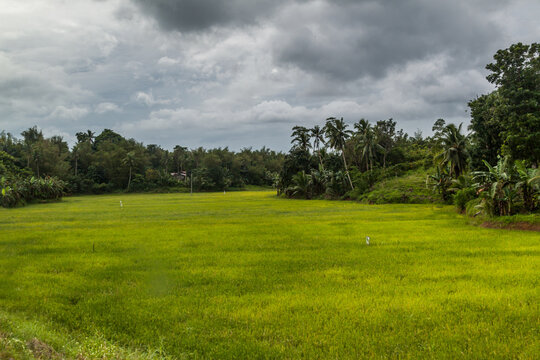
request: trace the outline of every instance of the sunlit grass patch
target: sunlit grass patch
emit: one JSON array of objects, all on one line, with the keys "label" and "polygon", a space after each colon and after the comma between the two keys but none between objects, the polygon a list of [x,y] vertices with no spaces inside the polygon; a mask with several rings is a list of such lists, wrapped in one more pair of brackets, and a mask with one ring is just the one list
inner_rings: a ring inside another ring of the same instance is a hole
[{"label": "sunlit grass patch", "polygon": [[[540,312],[539,307],[540,237],[537,233],[473,227],[451,207],[436,205],[363,205],[347,202],[288,200],[275,197],[271,191],[197,194],[113,195],[66,198],[63,202],[0,211],[0,331],[23,342],[19,350],[24,356],[26,343],[35,337],[66,356],[138,358],[302,358],[408,357],[413,358],[534,358],[540,351]],[[372,237],[367,247],[365,236]]]}]

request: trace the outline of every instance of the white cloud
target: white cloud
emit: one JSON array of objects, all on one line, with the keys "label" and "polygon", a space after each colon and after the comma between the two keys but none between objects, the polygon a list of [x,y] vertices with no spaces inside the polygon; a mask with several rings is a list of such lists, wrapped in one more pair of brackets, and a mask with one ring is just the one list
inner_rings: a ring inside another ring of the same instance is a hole
[{"label": "white cloud", "polygon": [[68,107],[61,105],[62,106],[57,106],[49,116],[49,118],[53,119],[68,120],[78,120],[87,115],[89,112],[88,108],[84,107],[80,107],[76,106]]},{"label": "white cloud", "polygon": [[179,64],[180,62],[179,60],[170,58],[166,56],[162,57],[157,61],[158,65],[171,66]]},{"label": "white cloud", "polygon": [[151,90],[147,93],[141,91],[136,93],[134,96],[135,101],[139,103],[144,104],[150,107],[156,105],[163,105],[170,104],[172,100],[168,99],[155,99],[153,94]]},{"label": "white cloud", "polygon": [[98,114],[103,114],[109,112],[120,112],[121,108],[117,105],[113,103],[107,102],[102,102],[104,103],[100,103],[96,106],[94,111]]}]

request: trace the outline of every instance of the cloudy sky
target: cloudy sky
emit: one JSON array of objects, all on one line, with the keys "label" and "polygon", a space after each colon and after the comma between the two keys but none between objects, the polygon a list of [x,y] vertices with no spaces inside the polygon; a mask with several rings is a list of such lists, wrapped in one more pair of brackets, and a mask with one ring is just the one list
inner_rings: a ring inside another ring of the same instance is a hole
[{"label": "cloudy sky", "polygon": [[484,68],[496,50],[519,41],[527,43],[540,41],[540,3],[536,0],[439,0],[37,0],[0,0],[0,128],[18,135],[24,129],[37,124],[48,135],[59,134],[72,143],[75,132],[90,129],[97,132],[109,128],[145,143],[156,143],[171,149],[173,145],[240,148],[268,146],[280,150],[288,150],[290,129],[294,125],[312,126],[330,116],[343,117],[350,125],[362,117],[372,121],[393,117],[409,134],[420,128],[427,136],[434,120],[440,117],[453,122],[468,121],[466,101],[493,89],[486,80]]}]

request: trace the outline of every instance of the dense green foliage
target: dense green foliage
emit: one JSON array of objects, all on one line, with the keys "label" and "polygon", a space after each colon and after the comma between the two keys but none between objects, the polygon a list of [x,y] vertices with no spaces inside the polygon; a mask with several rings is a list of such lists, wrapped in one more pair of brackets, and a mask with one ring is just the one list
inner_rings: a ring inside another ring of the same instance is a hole
[{"label": "dense green foliage", "polygon": [[[454,202],[460,211],[475,208],[474,215],[509,215],[521,212],[536,212],[540,206],[540,193],[538,177],[540,142],[540,72],[539,45],[516,44],[505,50],[498,51],[494,57],[495,62],[486,66],[492,73],[486,78],[497,86],[497,90],[470,101],[471,117],[470,134],[465,134],[462,125],[448,124],[442,119],[435,120],[432,137],[423,138],[419,131],[412,137],[402,131],[396,131],[396,122],[391,119],[372,124],[363,118],[353,125],[354,131],[348,129],[342,119],[328,118],[324,127],[316,126],[312,129],[298,126],[293,127],[293,146],[286,158],[280,174],[279,191],[289,197],[314,198],[322,197],[355,199],[376,203],[443,201],[449,203]],[[418,174],[430,168],[436,169],[426,176],[426,184],[438,195],[426,194],[426,189],[419,189],[418,175],[411,177],[410,171]],[[405,178],[398,180],[391,179],[405,174]]]},{"label": "dense green foliage", "polygon": [[97,136],[91,131],[76,133],[77,142],[71,150],[63,139],[57,136],[45,138],[40,130],[34,127],[23,132],[20,140],[5,132],[0,133],[0,177],[16,173],[18,177],[28,179],[32,176],[37,177],[53,177],[66,182],[66,191],[73,194],[82,193],[104,193],[118,190],[137,191],[153,191],[171,189],[181,190],[189,188],[192,177],[195,191],[214,190],[224,190],[230,187],[241,188],[247,185],[272,186],[276,181],[277,175],[282,166],[283,155],[263,147],[259,150],[243,149],[239,152],[233,152],[226,148],[210,149],[199,148],[191,150],[177,145],[172,152],[153,144],[145,146],[133,139],[126,139],[108,128]]},{"label": "dense green foliage", "polygon": [[[433,159],[439,151],[439,139],[434,137],[423,139],[419,132],[412,138],[401,130],[396,131],[396,122],[391,119],[379,121],[374,125],[363,119],[354,124],[354,131],[348,129],[348,125],[341,119],[329,118],[321,129],[317,124],[313,129],[297,126],[293,127],[293,146],[285,158],[278,185],[279,192],[291,197],[314,198],[318,197],[364,199],[365,194],[373,190],[375,185],[386,179],[406,174],[408,171],[432,167],[434,163]],[[311,134],[313,145],[308,139]],[[444,160],[449,164],[453,159]],[[462,167],[466,160],[461,160]]]},{"label": "dense green foliage", "polygon": [[18,167],[15,158],[4,151],[0,151],[0,206],[5,207],[14,207],[38,200],[59,200],[63,196],[66,185],[63,181],[51,177],[41,178],[30,176],[30,172]]},{"label": "dense green foliage", "polygon": [[487,77],[488,81],[496,85],[497,89],[493,93],[479,97],[469,103],[472,117],[471,128],[474,132],[474,137],[473,147],[480,160],[487,160],[491,165],[495,163],[497,154],[508,155],[514,159],[525,159],[529,164],[540,165],[540,44],[536,43],[529,45],[517,43],[504,50],[499,50],[494,56],[494,61],[485,67],[491,72]]},{"label": "dense green foliage", "polygon": [[[288,200],[276,197],[274,192],[229,192],[208,194],[125,194],[66,198],[62,202],[17,209],[0,209],[0,345],[7,344],[8,358],[35,338],[69,358],[106,359],[223,358],[459,358],[482,359],[505,358],[535,358],[540,351],[539,335],[538,278],[540,264],[538,234],[530,232],[486,229],[468,225],[468,220],[448,206],[424,205],[366,205],[350,202]],[[369,247],[365,242],[366,235],[372,237]]]},{"label": "dense green foliage", "polygon": [[7,207],[15,207],[19,205],[24,205],[29,202],[37,200],[58,200],[62,198],[66,184],[62,181],[55,178],[38,178],[32,177],[28,178],[20,177],[5,177],[0,178],[0,206]]}]

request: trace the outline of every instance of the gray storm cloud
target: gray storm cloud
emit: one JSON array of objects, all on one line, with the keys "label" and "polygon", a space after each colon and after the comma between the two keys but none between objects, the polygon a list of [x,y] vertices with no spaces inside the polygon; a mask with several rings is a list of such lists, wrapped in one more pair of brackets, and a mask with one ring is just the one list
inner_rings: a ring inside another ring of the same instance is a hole
[{"label": "gray storm cloud", "polygon": [[373,121],[392,117],[410,134],[418,128],[428,134],[435,119],[442,117],[450,121],[467,122],[466,104],[470,99],[491,89],[484,68],[496,51],[518,41],[529,43],[540,39],[540,25],[535,15],[540,12],[540,3],[533,0],[498,1],[368,0],[120,0],[73,2],[58,0],[4,0],[0,10],[0,129],[16,134],[33,125],[43,128],[48,135],[61,134],[72,141],[77,130],[112,128],[146,143],[158,143],[168,147],[180,144],[191,147],[227,146],[236,149],[246,146],[266,146],[288,150],[290,128],[296,124],[310,126],[330,116],[344,116],[349,124],[363,117]]},{"label": "gray storm cloud", "polygon": [[286,0],[253,0],[249,1],[241,0],[228,0],[228,1],[216,0],[133,0],[134,3],[140,7],[142,11],[156,18],[160,26],[167,30],[189,31],[203,31],[214,26],[239,26],[256,23],[259,19],[268,17],[272,15],[274,11],[286,2]]}]

